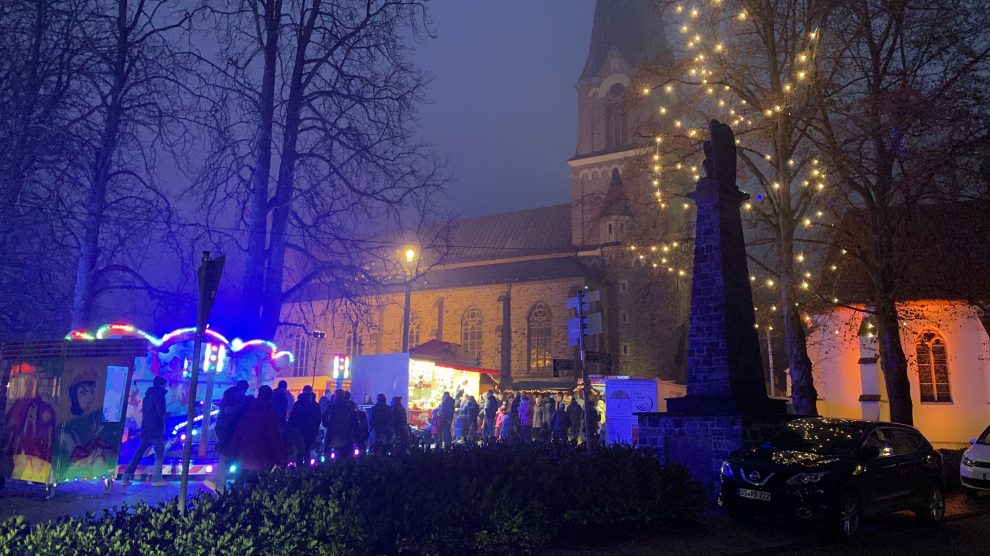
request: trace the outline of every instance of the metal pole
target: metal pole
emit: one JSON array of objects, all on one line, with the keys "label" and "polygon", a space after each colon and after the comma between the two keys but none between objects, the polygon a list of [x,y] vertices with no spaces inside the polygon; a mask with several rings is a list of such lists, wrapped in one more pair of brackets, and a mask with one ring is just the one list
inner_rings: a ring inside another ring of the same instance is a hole
[{"label": "metal pole", "polygon": [[410,308],[411,302],[412,282],[408,281],[405,286],[405,294],[403,314],[403,322],[401,348],[401,352],[406,353],[409,348],[409,340]]},{"label": "metal pole", "polygon": [[775,376],[773,352],[771,338],[771,332],[769,326],[767,327],[766,338],[768,354],[768,360],[770,376],[770,383],[771,397],[776,397],[775,382]]},{"label": "metal pole", "polygon": [[200,366],[203,332],[202,327],[197,327],[194,346],[193,364],[189,392],[189,398],[187,414],[186,439],[183,445],[183,452],[180,487],[178,501],[181,513],[186,514],[188,482],[191,454],[192,433],[195,414],[196,392]]},{"label": "metal pole", "polygon": [[579,327],[578,343],[579,347],[579,364],[582,377],[583,389],[584,413],[585,442],[587,451],[591,452],[591,437],[589,413],[589,402],[590,388],[588,375],[585,360],[584,337],[583,306],[585,298],[584,292],[579,290],[578,295],[578,304],[577,311]]}]

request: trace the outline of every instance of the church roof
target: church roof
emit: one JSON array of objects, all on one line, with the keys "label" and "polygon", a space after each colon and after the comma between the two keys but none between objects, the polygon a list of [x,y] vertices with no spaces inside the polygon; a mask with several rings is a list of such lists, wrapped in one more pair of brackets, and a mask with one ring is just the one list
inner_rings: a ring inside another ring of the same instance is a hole
[{"label": "church roof", "polygon": [[[985,306],[990,303],[990,219],[990,207],[987,202],[973,203],[954,202],[923,205],[891,211],[891,217],[897,224],[897,237],[892,240],[895,254],[894,263],[898,279],[896,298],[900,301],[935,299],[971,301]],[[868,213],[862,209],[848,212],[839,226],[840,241],[850,249],[844,256],[838,248],[831,251],[826,259],[822,293],[839,299],[843,304],[870,303],[873,299],[873,285],[865,264],[856,257],[857,251],[870,249],[875,239],[868,229]],[[833,263],[837,269],[833,273],[827,270]]]},{"label": "church roof", "polygon": [[554,258],[487,264],[453,268],[441,268],[429,271],[426,275],[414,282],[413,289],[417,291],[511,283],[571,278],[582,278],[588,275],[588,265],[598,260],[594,257],[575,257],[569,256]]},{"label": "church roof", "polygon": [[448,256],[444,260],[445,264],[517,257],[572,251],[571,222],[571,204],[553,206],[459,219],[452,223]]},{"label": "church roof", "polygon": [[586,79],[597,76],[612,47],[616,48],[629,64],[635,67],[654,60],[668,52],[662,19],[659,7],[645,0],[597,0],[591,40],[588,56],[580,79]]}]

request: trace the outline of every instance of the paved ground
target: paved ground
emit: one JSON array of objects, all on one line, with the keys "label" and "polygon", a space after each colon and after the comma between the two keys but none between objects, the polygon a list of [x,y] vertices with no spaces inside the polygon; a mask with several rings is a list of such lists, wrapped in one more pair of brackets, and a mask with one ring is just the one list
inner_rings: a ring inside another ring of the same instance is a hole
[{"label": "paved ground", "polygon": [[[921,528],[911,513],[894,514],[865,524],[860,536],[852,542],[839,544],[812,527],[794,528],[768,522],[742,524],[735,522],[716,508],[706,512],[704,523],[697,531],[651,538],[646,531],[642,540],[613,546],[584,549],[559,549],[545,552],[552,556],[574,555],[595,556],[631,556],[665,554],[758,556],[776,554],[869,554],[892,553],[909,555],[956,554],[985,554],[990,543],[990,495],[974,500],[958,493],[948,496],[946,522],[935,528]],[[125,504],[136,504],[140,501],[155,504],[173,499],[178,493],[178,483],[173,481],[163,487],[153,487],[147,482],[125,487],[115,484],[110,494],[105,494],[101,484],[80,482],[63,485],[57,488],[52,499],[46,500],[42,486],[10,481],[0,493],[0,519],[22,514],[33,524],[66,516],[80,516],[90,512],[97,513]],[[190,482],[190,497],[203,490],[199,482]]]},{"label": "paved ground", "polygon": [[929,556],[941,554],[986,554],[990,543],[990,497],[986,496],[974,501],[962,494],[953,494],[947,498],[947,518],[939,527],[930,528],[920,527],[912,513],[898,513],[865,523],[860,535],[850,543],[839,543],[813,527],[795,528],[771,522],[740,524],[727,517],[722,511],[715,509],[706,512],[704,525],[697,531],[686,534],[647,539],[606,548],[599,547],[581,550],[565,549],[545,552],[550,556],[576,555],[587,556],[642,556],[663,554],[701,556],[717,555],[754,556],[785,554],[819,555],[840,554],[888,554]]},{"label": "paved ground", "polygon": [[[55,519],[66,516],[81,516],[89,512],[97,513],[117,507],[123,504],[135,505],[142,500],[152,505],[174,499],[178,494],[179,486],[177,481],[169,481],[168,486],[154,487],[148,482],[137,482],[127,488],[116,482],[107,495],[101,482],[87,482],[67,483],[56,488],[51,499],[46,500],[44,488],[40,485],[8,480],[4,489],[0,491],[0,520],[16,515],[24,515],[32,524]],[[202,490],[201,483],[197,481],[190,481],[188,495],[192,496]]]}]

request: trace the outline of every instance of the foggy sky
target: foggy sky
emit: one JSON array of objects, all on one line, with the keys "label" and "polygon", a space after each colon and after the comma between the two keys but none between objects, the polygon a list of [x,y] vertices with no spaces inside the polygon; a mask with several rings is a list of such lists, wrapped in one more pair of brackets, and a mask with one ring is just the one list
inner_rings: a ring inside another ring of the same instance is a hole
[{"label": "foggy sky", "polygon": [[594,0],[432,0],[429,5],[433,21],[431,29],[436,38],[426,39],[416,47],[415,62],[433,78],[426,91],[427,104],[421,108],[421,137],[448,159],[452,180],[444,203],[455,212],[464,215],[487,214],[569,202],[569,173],[566,160],[574,154],[577,124],[575,84],[586,58],[594,10]]}]

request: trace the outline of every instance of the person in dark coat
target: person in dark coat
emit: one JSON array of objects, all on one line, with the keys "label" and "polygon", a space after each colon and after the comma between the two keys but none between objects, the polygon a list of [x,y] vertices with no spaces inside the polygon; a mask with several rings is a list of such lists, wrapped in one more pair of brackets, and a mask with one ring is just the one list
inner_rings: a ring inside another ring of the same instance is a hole
[{"label": "person in dark coat", "polygon": [[161,486],[165,485],[162,475],[162,468],[165,455],[164,439],[166,414],[166,402],[165,398],[167,381],[163,376],[156,376],[153,381],[153,385],[147,389],[142,404],[142,424],[140,432],[140,443],[126,470],[122,484],[127,485],[131,484],[132,479],[141,458],[150,446],[154,448],[155,456],[155,462],[153,470],[153,486]]},{"label": "person in dark coat", "polygon": [[377,396],[376,402],[372,407],[370,413],[371,445],[373,451],[385,452],[393,445],[393,423],[392,410],[386,402],[386,396],[380,392]]},{"label": "person in dark coat", "polygon": [[296,455],[295,461],[297,465],[304,465],[310,454],[315,439],[319,431],[321,420],[319,405],[315,400],[315,393],[311,391],[304,391],[293,406],[288,421],[288,427],[298,431],[298,436],[301,440],[301,448]]},{"label": "person in dark coat", "polygon": [[597,445],[599,433],[598,435],[601,417],[594,403],[588,403],[586,408],[587,414],[587,421],[590,434],[590,440],[592,445]]},{"label": "person in dark coat", "polygon": [[452,443],[452,432],[451,430],[454,418],[454,400],[446,390],[443,394],[440,406],[440,435],[439,439],[440,447],[449,447]]},{"label": "person in dark coat", "polygon": [[551,418],[551,428],[552,434],[551,441],[555,443],[566,443],[570,424],[565,404],[561,402],[554,413]]},{"label": "person in dark coat", "polygon": [[[352,403],[351,420],[351,436],[354,446],[362,453],[367,451],[369,436],[369,420],[368,413],[360,407]],[[352,450],[350,455],[354,455]]]},{"label": "person in dark coat", "polygon": [[214,490],[225,485],[230,465],[234,459],[230,449],[230,444],[242,414],[248,402],[246,392],[248,388],[248,382],[241,380],[226,390],[223,394],[215,427],[215,433],[217,437],[217,443],[216,450],[219,456],[219,462],[213,473],[203,482],[206,486]]},{"label": "person in dark coat", "polygon": [[278,383],[278,387],[273,391],[272,402],[272,406],[280,421],[280,425],[285,422],[290,412],[293,398],[292,394],[288,390],[286,380],[282,380]]},{"label": "person in dark coat", "polygon": [[342,389],[337,389],[334,394],[334,399],[327,409],[322,418],[326,432],[325,449],[328,455],[335,450],[341,455],[346,457],[351,451],[353,444],[351,421],[352,420],[353,406],[350,401],[346,399]]},{"label": "person in dark coat", "polygon": [[391,413],[395,448],[398,453],[404,453],[409,450],[410,440],[410,434],[406,410],[402,405],[400,396],[395,396],[392,400],[390,407]]},{"label": "person in dark coat", "polygon": [[496,438],[495,432],[498,410],[501,403],[495,396],[491,389],[486,394],[484,408],[483,442],[488,443],[493,442]]},{"label": "person in dark coat", "polygon": [[572,444],[577,444],[581,434],[583,418],[583,413],[580,406],[576,400],[576,397],[572,396],[570,404],[567,407],[567,414],[570,425],[570,440]]},{"label": "person in dark coat", "polygon": [[286,465],[287,459],[285,447],[280,433],[278,414],[272,403],[273,391],[268,385],[259,388],[257,398],[250,402],[241,417],[231,442],[231,449],[245,474],[255,474],[269,471],[275,467]]},{"label": "person in dark coat", "polygon": [[465,408],[465,413],[467,417],[467,429],[464,435],[468,443],[475,443],[478,423],[478,419],[480,412],[480,407],[479,405],[473,396],[468,396]]},{"label": "person in dark coat", "polygon": [[553,395],[546,395],[542,401],[542,405],[539,409],[543,414],[544,429],[541,433],[541,440],[545,443],[550,442],[552,433],[552,421],[554,413],[555,413],[556,405]]}]

